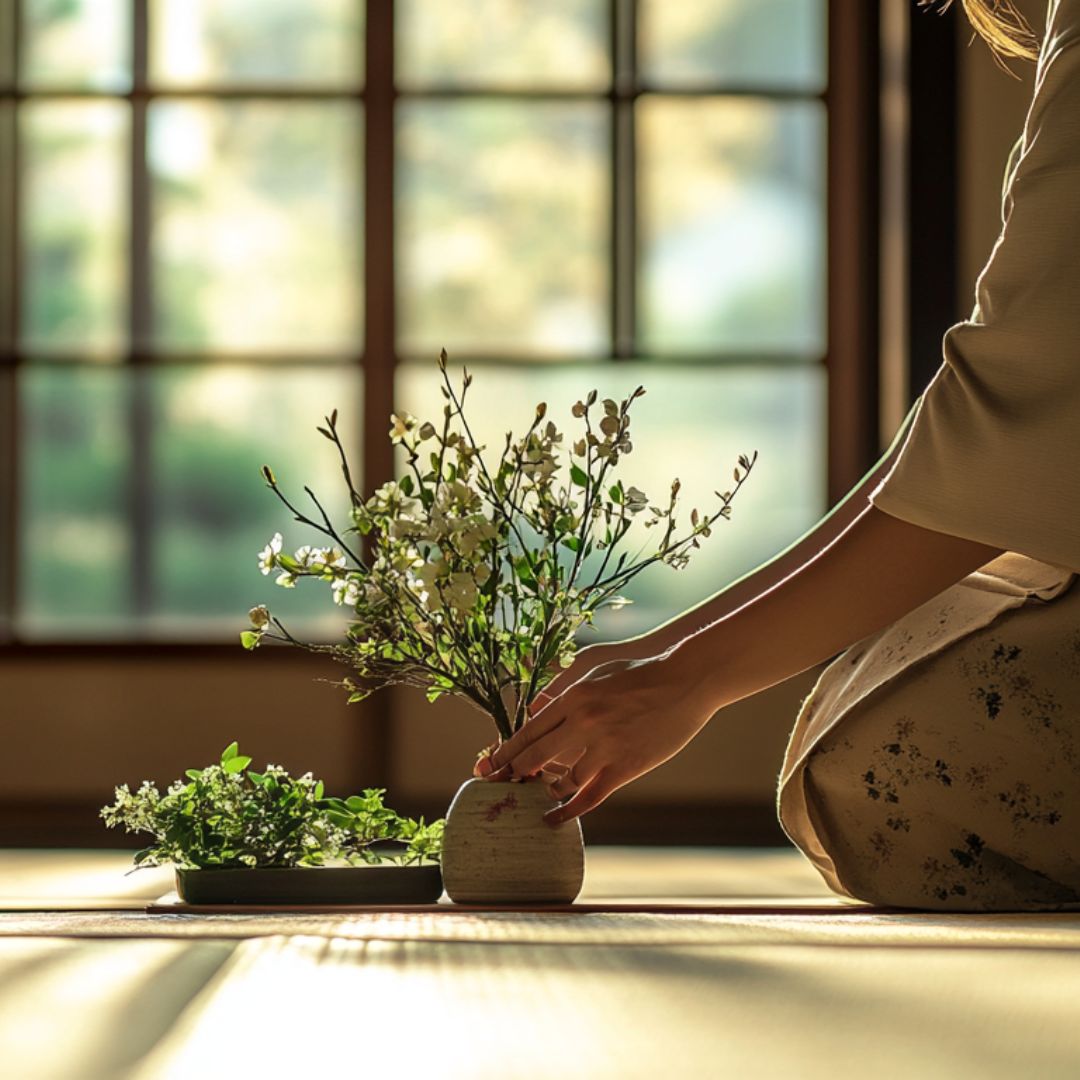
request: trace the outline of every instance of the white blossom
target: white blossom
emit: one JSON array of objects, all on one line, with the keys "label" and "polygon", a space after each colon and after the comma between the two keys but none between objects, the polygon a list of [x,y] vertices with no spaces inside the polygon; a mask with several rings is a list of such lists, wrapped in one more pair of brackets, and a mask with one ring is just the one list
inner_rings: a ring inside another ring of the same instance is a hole
[{"label": "white blossom", "polygon": [[283,538],[280,533],[275,533],[265,548],[259,553],[258,564],[261,571],[264,576],[269,574],[276,564],[276,559],[282,550]]},{"label": "white blossom", "polygon": [[326,568],[343,568],[346,564],[345,554],[336,548],[324,547],[314,547],[306,545],[296,550],[294,554],[295,559],[303,568],[310,569],[321,567]]},{"label": "white blossom", "polygon": [[470,610],[476,602],[477,596],[477,584],[472,574],[468,572],[462,571],[451,574],[448,583],[444,588],[443,593],[444,598],[451,607],[458,611],[464,612]]},{"label": "white blossom", "polygon": [[417,420],[408,413],[405,413],[400,416],[396,414],[391,414],[391,426],[389,430],[389,434],[391,441],[395,444],[402,442],[406,436],[410,434],[416,426]]},{"label": "white blossom", "polygon": [[260,629],[268,625],[270,621],[270,613],[268,609],[265,605],[259,605],[249,610],[249,618],[253,627]]},{"label": "white blossom", "polygon": [[337,578],[332,582],[331,588],[335,604],[353,607],[358,603],[361,595],[360,583],[353,577]]}]

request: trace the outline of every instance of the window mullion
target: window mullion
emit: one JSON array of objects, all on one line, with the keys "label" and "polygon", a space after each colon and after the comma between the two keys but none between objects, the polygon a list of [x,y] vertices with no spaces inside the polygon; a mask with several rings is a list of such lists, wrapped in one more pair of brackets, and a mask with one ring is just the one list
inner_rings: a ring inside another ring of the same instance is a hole
[{"label": "window mullion", "polygon": [[632,358],[637,352],[636,302],[637,285],[636,161],[634,105],[638,87],[636,51],[637,0],[611,0],[612,83],[611,150],[612,183],[611,187],[612,345],[614,359]]},{"label": "window mullion", "polygon": [[394,5],[388,2],[368,4],[366,39],[366,59],[364,193],[365,210],[364,249],[364,470],[366,486],[372,487],[392,478],[394,469],[392,450],[385,431],[393,404],[393,385],[396,350],[396,296],[394,266]]},{"label": "window mullion", "polygon": [[150,258],[150,198],[147,159],[148,10],[148,0],[133,0],[132,39],[132,75],[130,167],[129,274],[128,352],[126,357],[129,385],[129,412],[131,461],[128,479],[129,517],[132,544],[131,585],[134,614],[142,621],[151,613],[153,600],[150,536],[152,525],[152,372],[139,362],[140,356],[149,354],[152,331],[151,271]]},{"label": "window mullion", "polygon": [[0,640],[8,640],[13,636],[18,600],[18,537],[17,508],[19,493],[17,458],[19,435],[16,358],[18,353],[20,299],[19,178],[21,163],[17,119],[18,55],[17,43],[20,30],[21,2],[6,5],[0,16],[0,76],[6,83],[0,113],[0,159],[8,162],[10,167],[0,170],[0,289]]},{"label": "window mullion", "polygon": [[878,98],[867,90],[877,86],[878,52],[865,46],[877,40],[878,10],[860,0],[834,0],[828,5],[827,176],[827,236],[828,504],[833,505],[859,480],[878,453],[876,360],[878,347],[877,198]]},{"label": "window mullion", "polygon": [[[363,485],[368,491],[394,477],[393,449],[387,436],[389,416],[393,408],[396,355],[396,288],[394,242],[395,125],[394,4],[391,0],[373,0],[367,4],[365,52],[364,246],[363,465]],[[355,758],[356,775],[390,777],[391,767],[391,731],[395,701],[392,695],[383,694],[366,727],[362,756],[358,746]]]}]

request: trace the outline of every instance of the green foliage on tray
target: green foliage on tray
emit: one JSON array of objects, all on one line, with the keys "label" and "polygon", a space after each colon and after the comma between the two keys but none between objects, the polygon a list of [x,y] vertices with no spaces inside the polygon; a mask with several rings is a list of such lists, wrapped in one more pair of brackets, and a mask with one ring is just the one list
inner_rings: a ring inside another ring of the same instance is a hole
[{"label": "green foliage on tray", "polygon": [[[115,788],[115,802],[100,812],[108,828],[124,827],[127,832],[149,832],[154,841],[135,855],[136,867],[171,865],[184,869],[269,868],[325,865],[330,862],[415,864],[439,860],[444,822],[402,817],[384,803],[384,789],[371,789],[344,799],[324,796],[324,783],[308,774],[294,778],[279,766],[269,765],[261,772],[250,770],[251,758],[240,754],[235,742],[225,749],[218,764],[186,771],[186,780],[175,780],[163,794],[147,780],[133,793],[126,784]],[[391,851],[379,842],[393,842]]]}]

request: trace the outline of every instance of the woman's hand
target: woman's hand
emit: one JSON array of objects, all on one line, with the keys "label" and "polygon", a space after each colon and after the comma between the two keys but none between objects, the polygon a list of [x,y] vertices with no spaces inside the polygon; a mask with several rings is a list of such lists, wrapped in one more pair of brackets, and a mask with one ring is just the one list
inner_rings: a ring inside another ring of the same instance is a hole
[{"label": "woman's hand", "polygon": [[571,686],[589,676],[597,669],[612,663],[625,665],[626,661],[652,655],[636,641],[594,644],[576,651],[572,665],[562,670],[544,689],[537,693],[535,709],[537,713]]},{"label": "woman's hand", "polygon": [[621,660],[596,668],[544,707],[509,740],[477,764],[477,773],[492,779],[529,776],[545,771],[555,774],[549,784],[554,796],[568,801],[545,816],[554,825],[595,808],[615,790],[670,758],[691,740],[715,711],[820,663],[896,620],[1000,554],[997,549],[902,521],[868,505],[839,536],[802,567],[748,603],[694,633],[657,658]]},{"label": "woman's hand", "polygon": [[707,695],[685,667],[685,657],[676,650],[648,660],[615,660],[595,668],[535,714],[515,735],[478,764],[477,773],[495,781],[546,773],[553,777],[548,785],[553,797],[568,800],[544,816],[550,824],[560,824],[595,808],[616,790],[671,758],[705,725],[714,710]]}]

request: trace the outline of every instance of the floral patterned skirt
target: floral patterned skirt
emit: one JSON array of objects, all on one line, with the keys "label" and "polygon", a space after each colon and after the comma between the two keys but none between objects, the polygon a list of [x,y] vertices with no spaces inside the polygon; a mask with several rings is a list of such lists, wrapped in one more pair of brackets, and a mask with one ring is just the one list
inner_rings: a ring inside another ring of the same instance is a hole
[{"label": "floral patterned skirt", "polygon": [[788,747],[777,795],[783,828],[839,894],[880,905],[926,909],[983,911],[1080,909],[1080,590],[1070,572],[1008,553],[880,633],[847,650],[826,669],[802,707]]}]

